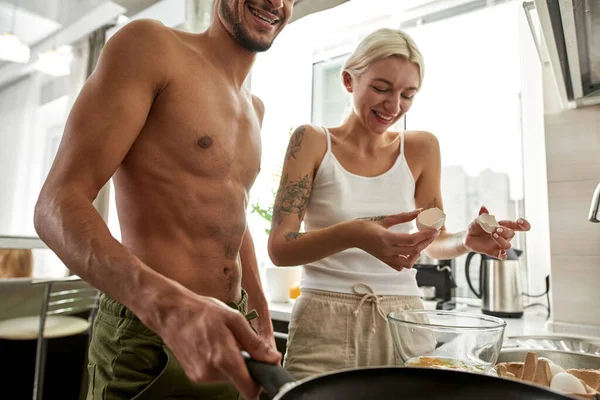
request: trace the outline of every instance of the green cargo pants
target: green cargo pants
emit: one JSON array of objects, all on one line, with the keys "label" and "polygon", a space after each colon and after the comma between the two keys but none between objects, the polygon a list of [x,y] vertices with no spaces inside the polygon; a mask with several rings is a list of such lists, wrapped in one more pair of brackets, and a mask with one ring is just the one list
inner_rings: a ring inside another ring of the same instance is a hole
[{"label": "green cargo pants", "polygon": [[[173,354],[156,334],[148,328],[128,309],[120,303],[104,295],[101,299],[97,316],[94,323],[92,339],[89,351],[89,383],[87,400],[139,400],[178,399],[237,400],[241,398],[238,391],[229,383],[199,384],[191,381]],[[257,316],[255,310],[247,315],[247,293],[243,290],[241,303],[227,303],[233,308],[239,310],[249,321]]]}]

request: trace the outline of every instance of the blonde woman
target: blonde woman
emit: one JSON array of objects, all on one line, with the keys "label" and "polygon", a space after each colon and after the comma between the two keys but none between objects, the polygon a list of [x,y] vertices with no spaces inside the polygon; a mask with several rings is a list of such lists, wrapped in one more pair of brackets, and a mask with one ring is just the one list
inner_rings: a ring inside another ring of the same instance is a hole
[{"label": "blonde woman", "polygon": [[[474,221],[464,232],[450,233],[444,229],[411,233],[412,223],[422,209],[434,207],[443,208],[440,187],[441,165],[439,143],[432,133],[421,131],[394,132],[388,129],[408,112],[423,82],[424,70],[423,58],[415,43],[407,34],[397,30],[381,29],[366,37],[343,65],[342,85],[352,98],[352,111],[340,126],[329,128],[307,125],[299,127],[291,137],[275,204],[268,250],[273,262],[280,266],[304,265],[300,296],[294,307],[289,326],[289,337],[284,366],[297,379],[346,368],[395,364],[394,350],[384,315],[393,310],[422,308],[415,272],[411,267],[424,249],[433,258],[450,259],[473,250],[503,259],[516,230],[529,231],[530,224],[521,218],[516,221],[503,221],[497,230],[488,234]],[[298,233],[303,220],[307,232]],[[488,212],[483,206],[479,213]]]}]

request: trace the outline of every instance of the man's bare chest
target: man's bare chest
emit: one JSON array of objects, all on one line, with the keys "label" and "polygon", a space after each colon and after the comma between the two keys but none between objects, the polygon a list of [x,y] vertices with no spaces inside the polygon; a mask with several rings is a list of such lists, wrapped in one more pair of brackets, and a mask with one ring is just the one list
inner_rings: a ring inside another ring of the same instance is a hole
[{"label": "man's bare chest", "polygon": [[174,88],[157,98],[146,123],[144,135],[146,140],[160,152],[169,163],[177,164],[180,169],[198,176],[216,179],[236,180],[242,185],[250,187],[259,171],[261,154],[260,123],[252,104],[236,97],[219,92],[212,84],[207,87],[184,87]]}]

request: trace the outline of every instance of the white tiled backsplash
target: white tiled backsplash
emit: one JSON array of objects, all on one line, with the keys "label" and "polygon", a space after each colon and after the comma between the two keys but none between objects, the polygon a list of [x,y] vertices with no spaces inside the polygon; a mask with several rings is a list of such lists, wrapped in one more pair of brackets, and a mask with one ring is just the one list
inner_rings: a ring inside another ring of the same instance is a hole
[{"label": "white tiled backsplash", "polygon": [[593,192],[600,180],[600,106],[596,106],[562,112],[545,116],[545,130],[548,184],[551,250],[553,325],[555,332],[560,332],[596,336],[600,335],[600,231],[600,225],[589,222],[587,218]]}]

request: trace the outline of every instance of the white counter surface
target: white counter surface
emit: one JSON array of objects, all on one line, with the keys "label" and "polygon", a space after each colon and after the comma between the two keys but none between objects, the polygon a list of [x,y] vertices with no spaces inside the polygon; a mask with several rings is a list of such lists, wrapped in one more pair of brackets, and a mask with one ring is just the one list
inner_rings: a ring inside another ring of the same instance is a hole
[{"label": "white counter surface", "polygon": [[[537,307],[535,308],[526,309],[523,317],[518,319],[512,318],[506,318],[507,325],[504,337],[528,335],[552,335],[552,324],[546,320],[546,310]],[[293,302],[282,303],[270,302],[269,306],[272,319],[280,321],[289,322],[291,313],[293,306]],[[476,313],[481,313],[481,309],[476,307],[461,305],[457,311]],[[432,306],[426,303],[426,309]]]}]

